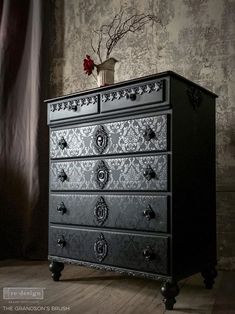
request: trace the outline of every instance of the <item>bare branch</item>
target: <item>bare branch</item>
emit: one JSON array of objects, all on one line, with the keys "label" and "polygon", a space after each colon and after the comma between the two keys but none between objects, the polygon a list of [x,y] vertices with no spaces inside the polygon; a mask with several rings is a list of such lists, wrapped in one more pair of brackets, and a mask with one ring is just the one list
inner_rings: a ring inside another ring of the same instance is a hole
[{"label": "bare branch", "polygon": [[99,30],[94,31],[98,37],[97,51],[95,50],[92,43],[92,48],[94,52],[98,55],[100,61],[102,62],[101,55],[101,48],[103,44],[103,40],[106,39],[105,45],[106,51],[106,59],[108,59],[111,53],[119,41],[129,33],[134,33],[139,31],[143,29],[146,24],[152,22],[152,24],[156,23],[162,26],[161,20],[157,16],[149,14],[138,14],[136,13],[131,16],[124,19],[124,11],[121,7],[120,12],[115,15],[113,19],[109,24],[105,24],[101,26]]}]

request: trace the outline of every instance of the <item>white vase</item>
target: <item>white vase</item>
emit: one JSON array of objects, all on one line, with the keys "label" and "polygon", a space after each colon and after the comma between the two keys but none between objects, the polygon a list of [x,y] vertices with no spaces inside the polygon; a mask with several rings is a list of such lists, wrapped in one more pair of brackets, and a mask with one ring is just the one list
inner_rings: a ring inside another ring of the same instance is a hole
[{"label": "white vase", "polygon": [[97,76],[98,86],[104,86],[114,84],[114,70],[115,64],[117,61],[117,60],[113,58],[110,58],[98,65],[97,66]]}]

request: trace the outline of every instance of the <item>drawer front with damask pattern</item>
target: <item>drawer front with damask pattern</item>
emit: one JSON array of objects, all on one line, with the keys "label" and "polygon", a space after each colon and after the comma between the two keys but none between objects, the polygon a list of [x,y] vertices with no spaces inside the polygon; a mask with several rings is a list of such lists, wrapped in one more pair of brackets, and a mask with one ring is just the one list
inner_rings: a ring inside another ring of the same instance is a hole
[{"label": "drawer front with damask pattern", "polygon": [[131,233],[112,232],[104,231],[100,232],[92,229],[88,230],[73,228],[50,227],[49,238],[49,255],[52,255],[85,261],[120,267],[126,267],[133,269],[163,274],[168,274],[168,236],[149,236]]},{"label": "drawer front with damask pattern", "polygon": [[106,195],[100,196],[96,195],[56,194],[52,193],[50,197],[50,223],[74,224],[84,226],[106,227],[124,229],[163,232],[167,232],[167,225],[168,203],[167,196],[147,196],[125,195]]},{"label": "drawer front with damask pattern", "polygon": [[115,122],[97,125],[75,128],[56,130],[51,130],[50,141],[50,158],[56,158],[87,156],[103,154],[117,154],[133,152],[154,151],[167,151],[167,115],[158,115],[160,116],[149,117]]},{"label": "drawer front with damask pattern", "polygon": [[167,178],[168,158],[167,154],[161,154],[163,155],[140,157],[131,157],[96,160],[82,160],[59,162],[51,162],[50,171],[50,184],[51,190],[132,190],[142,190],[165,191],[167,190]]}]

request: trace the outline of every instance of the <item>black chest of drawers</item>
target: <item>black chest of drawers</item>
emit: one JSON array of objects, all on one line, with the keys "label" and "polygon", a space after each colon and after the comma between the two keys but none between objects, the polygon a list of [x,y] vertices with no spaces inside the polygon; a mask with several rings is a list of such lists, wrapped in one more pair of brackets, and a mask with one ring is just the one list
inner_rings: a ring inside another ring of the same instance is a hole
[{"label": "black chest of drawers", "polygon": [[172,310],[178,290],[177,281],[198,272],[202,273],[207,288],[212,288],[216,274],[216,221],[215,198],[215,101],[216,95],[172,72],[165,72],[159,74],[54,99],[47,100],[48,112],[48,122],[50,129],[50,188],[49,221],[49,252],[50,268],[54,281],[59,280],[65,263],[72,263],[107,270],[112,270],[131,275],[154,279],[162,280],[161,290],[166,308]]}]

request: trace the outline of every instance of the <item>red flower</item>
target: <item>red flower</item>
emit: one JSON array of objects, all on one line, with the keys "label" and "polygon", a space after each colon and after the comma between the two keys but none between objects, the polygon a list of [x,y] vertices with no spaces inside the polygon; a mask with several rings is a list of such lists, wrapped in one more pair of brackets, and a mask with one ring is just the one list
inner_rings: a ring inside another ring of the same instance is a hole
[{"label": "red flower", "polygon": [[86,74],[91,75],[95,65],[93,60],[91,59],[89,55],[86,55],[86,57],[83,62],[83,64],[84,70]]}]

